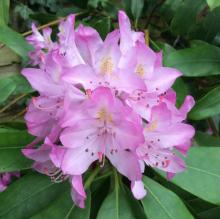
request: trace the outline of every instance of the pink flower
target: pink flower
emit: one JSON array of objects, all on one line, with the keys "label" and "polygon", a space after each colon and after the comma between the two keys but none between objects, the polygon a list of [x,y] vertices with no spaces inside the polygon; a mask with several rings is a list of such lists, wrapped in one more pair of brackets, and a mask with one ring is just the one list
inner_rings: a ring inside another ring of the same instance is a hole
[{"label": "pink flower", "polygon": [[86,198],[86,194],[84,190],[82,179],[82,176],[80,175],[75,176],[75,175],[72,176],[64,174],[61,169],[57,168],[51,160],[50,158],[50,154],[53,149],[55,146],[50,140],[49,138],[46,138],[44,144],[37,148],[35,148],[31,147],[22,149],[23,154],[27,157],[33,160],[34,160],[33,168],[40,173],[48,175],[51,178],[52,182],[57,183],[62,182],[68,179],[69,179],[72,185],[72,190],[71,195],[73,200],[79,207],[84,208],[84,202]]},{"label": "pink flower", "polygon": [[[97,160],[104,165],[105,160],[105,156],[109,159],[112,164],[117,168],[120,173],[126,176],[131,180],[139,180],[141,177],[141,171],[139,165],[138,158],[135,152],[138,145],[143,142],[142,128],[140,118],[132,112],[132,109],[124,105],[119,99],[115,98],[109,88],[100,87],[94,90],[89,98],[78,107],[75,112],[72,112],[73,117],[63,123],[63,126],[68,127],[61,134],[60,139],[65,148],[61,147],[57,147],[51,154],[51,158],[55,165],[61,168],[64,173],[72,175],[78,175],[82,174],[87,170],[91,163]],[[63,153],[63,157],[56,155]]]},{"label": "pink flower", "polygon": [[[32,63],[38,67],[22,69],[22,73],[40,95],[30,101],[25,118],[29,132],[37,138],[22,151],[26,156],[34,161],[33,168],[39,172],[50,176],[54,182],[61,182],[68,179],[72,186],[72,199],[79,207],[83,208],[86,197],[82,176],[90,167],[94,163],[103,167],[106,163],[110,163],[123,175],[131,181],[131,190],[135,198],[142,199],[147,193],[141,180],[145,165],[160,169],[166,172],[169,179],[179,172],[184,171],[185,167],[184,161],[179,157],[177,151],[185,156],[190,146],[194,131],[193,127],[185,123],[187,114],[194,105],[194,99],[188,95],[180,108],[176,108],[176,92],[171,88],[175,80],[182,75],[178,70],[162,66],[162,52],[156,53],[144,44],[144,33],[132,31],[129,19],[123,11],[119,11],[119,28],[109,33],[104,41],[100,37],[97,31],[90,27],[86,27],[81,24],[74,31],[75,16],[71,15],[60,23],[57,43],[50,40],[51,29],[45,29],[42,35],[33,25],[33,35],[28,37],[28,41],[34,46],[35,50],[31,54]],[[37,146],[40,142],[45,142],[41,145]]]},{"label": "pink flower", "polygon": [[185,148],[184,144],[189,142],[194,135],[194,128],[187,124],[182,123],[181,121],[177,122],[172,122],[172,116],[171,111],[167,107],[165,103],[162,103],[152,108],[150,121],[146,126],[144,131],[145,139],[145,143],[138,148],[137,151],[138,155],[146,162],[146,164],[163,170],[169,173],[175,173],[183,171],[185,169],[185,165],[183,161],[175,154],[174,149],[177,148],[181,151],[182,147],[184,152]]},{"label": "pink flower", "polygon": [[8,172],[4,173],[1,173],[0,176],[0,192],[4,191],[11,182],[13,177],[15,177],[19,178],[20,177],[20,173],[18,172]]}]

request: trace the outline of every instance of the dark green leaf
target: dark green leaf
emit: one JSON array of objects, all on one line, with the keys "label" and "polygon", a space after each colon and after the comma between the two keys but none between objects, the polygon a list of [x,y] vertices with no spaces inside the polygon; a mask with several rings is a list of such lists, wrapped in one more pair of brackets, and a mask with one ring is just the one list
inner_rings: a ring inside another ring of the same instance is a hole
[{"label": "dark green leaf", "polygon": [[219,188],[220,180],[220,147],[192,147],[189,152],[188,156],[186,158],[186,170],[182,173],[177,174],[172,180],[172,182],[189,192],[211,203],[219,205],[220,203],[220,186]]},{"label": "dark green leaf", "polygon": [[204,24],[204,34],[201,35],[203,35],[202,38],[203,39],[207,41],[212,42],[215,37],[219,31],[220,29],[220,7],[216,8],[207,15],[207,18],[206,16],[203,26]]},{"label": "dark green leaf", "polygon": [[178,219],[193,219],[193,217],[180,199],[176,194],[162,186],[153,180],[145,176],[144,175],[143,180],[143,181],[148,193],[147,195],[142,201],[145,211],[146,214],[149,219],[156,219],[160,218],[167,219],[176,219],[178,214]]},{"label": "dark green leaf", "polygon": [[124,187],[120,188],[116,179],[115,186],[114,191],[113,191],[107,196],[102,205],[98,213],[97,219],[113,219],[111,218],[118,219],[144,219],[146,218],[143,212],[143,210],[139,204],[130,194]]},{"label": "dark green leaf", "polygon": [[136,21],[140,18],[142,10],[143,10],[144,4],[144,0],[131,0],[131,10],[132,14],[134,17]]},{"label": "dark green leaf", "polygon": [[9,10],[10,0],[1,0],[0,3],[0,25],[7,25],[9,20]]},{"label": "dark green leaf", "polygon": [[180,107],[184,100],[186,96],[189,92],[189,90],[186,84],[183,80],[182,78],[178,78],[175,82],[173,86],[173,88],[176,92],[177,98],[176,103],[177,107]]},{"label": "dark green leaf", "polygon": [[220,113],[220,86],[217,87],[209,92],[203,97],[199,100],[197,102],[195,106],[191,111],[189,114],[189,118],[195,120],[199,120],[216,115]]},{"label": "dark green leaf", "polygon": [[2,25],[0,25],[0,42],[4,44],[10,48],[19,55],[21,56],[24,61],[27,61],[28,59],[28,53],[31,49],[32,48],[25,40],[21,35],[10,28],[6,26]]},{"label": "dark green leaf", "polygon": [[1,79],[0,82],[0,95],[1,93],[0,100],[0,104],[7,100],[7,99],[13,92],[16,88],[16,86],[13,82],[11,78],[3,78],[5,79]]},{"label": "dark green leaf", "polygon": [[15,130],[17,129],[0,128],[0,150],[3,149],[11,149],[15,147],[21,148],[28,144],[33,140],[33,136],[32,136],[25,131]]},{"label": "dark green leaf", "polygon": [[0,94],[1,92],[0,100],[0,104],[7,100],[8,97],[13,94],[13,95],[30,93],[33,92],[33,91],[30,85],[24,77],[20,74],[8,74],[4,77],[0,78]]},{"label": "dark green leaf", "polygon": [[[187,35],[190,30],[196,23],[196,18],[198,13],[203,9],[205,5],[205,1],[203,0],[192,1],[190,0],[186,0],[181,4],[180,5],[178,9],[177,9],[173,19],[171,23],[171,31],[177,35],[183,35],[183,36]],[[187,15],[186,17],[186,13],[187,11]]]},{"label": "dark green leaf", "polygon": [[[71,198],[71,193],[70,188],[69,188],[53,201],[46,207],[40,211],[35,215],[30,218],[33,219],[59,219],[63,218],[68,219],[89,219],[90,214],[91,196],[90,192],[87,192],[87,196],[86,205],[84,209],[81,209],[74,205],[73,201]],[[59,185],[62,186],[64,185]]]},{"label": "dark green leaf", "polygon": [[206,211],[202,212],[198,214],[199,218],[200,219],[219,219],[220,211],[220,207],[217,207],[210,209]]},{"label": "dark green leaf", "polygon": [[[197,14],[203,9],[205,5],[206,5],[204,0],[199,0],[193,1],[189,0],[185,0],[182,4],[181,3],[178,9],[177,9],[173,19],[171,23],[171,29],[175,34],[180,35],[186,36],[187,34],[190,30],[196,23]],[[187,11],[187,15],[186,17],[186,13]]]},{"label": "dark green leaf", "polygon": [[33,215],[41,210],[51,203],[55,198],[59,196],[64,189],[65,188],[63,184],[55,184],[51,183],[50,178],[39,174],[30,174],[23,177],[15,182],[11,185],[9,187],[6,191],[0,194],[0,218],[9,219],[20,219],[29,218]]},{"label": "dark green leaf", "polygon": [[184,75],[185,76],[193,77],[204,76],[219,75],[220,73],[220,48],[213,46],[209,44],[205,44],[200,46],[200,45],[190,48],[179,50],[175,52],[171,53],[167,56],[164,57],[164,62],[165,66],[173,67],[179,69]]},{"label": "dark green leaf", "polygon": [[214,137],[206,133],[200,132],[202,131],[197,131],[194,139],[194,145],[203,146],[220,147],[220,139],[216,137]]},{"label": "dark green leaf", "polygon": [[92,25],[99,33],[102,38],[104,39],[109,32],[110,31],[111,23],[110,17],[107,17],[103,18],[99,20],[93,24]]},{"label": "dark green leaf", "polygon": [[13,148],[9,149],[0,149],[0,173],[6,172],[10,172],[20,170],[28,169],[31,167],[32,163],[32,161],[28,159],[22,154],[21,149]]}]

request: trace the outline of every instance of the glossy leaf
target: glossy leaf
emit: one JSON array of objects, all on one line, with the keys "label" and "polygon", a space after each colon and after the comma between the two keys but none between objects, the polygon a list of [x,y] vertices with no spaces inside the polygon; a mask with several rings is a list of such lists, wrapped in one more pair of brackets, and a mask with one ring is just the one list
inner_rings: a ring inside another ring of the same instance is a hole
[{"label": "glossy leaf", "polygon": [[23,131],[14,129],[4,128],[0,128],[0,150],[5,149],[21,148],[28,144],[29,143],[35,138],[26,132],[28,131]]},{"label": "glossy leaf", "polygon": [[0,25],[0,42],[4,44],[10,48],[20,56],[22,57],[23,61],[27,61],[28,59],[28,53],[31,49],[32,48],[25,40],[21,35],[10,28],[6,26],[2,25]]},{"label": "glossy leaf", "polygon": [[32,161],[28,159],[22,154],[21,149],[14,148],[10,150],[8,149],[0,149],[0,173],[6,172],[10,172],[15,171],[27,169],[31,168],[32,162]]},{"label": "glossy leaf", "polygon": [[[178,174],[173,178],[171,182],[175,183],[177,185],[187,191],[211,203],[219,205],[220,203],[220,186],[219,188],[220,180],[220,147],[192,147],[189,152],[188,156],[186,158],[186,170],[183,172]],[[164,176],[165,178],[165,173]]]},{"label": "glossy leaf", "polygon": [[203,44],[205,45],[201,45],[190,48],[179,50],[175,52],[171,53],[167,56],[164,57],[164,62],[165,66],[173,67],[178,69],[185,75],[183,76],[193,77],[208,76],[215,75],[219,75],[220,73],[220,48],[213,46],[209,44]]},{"label": "glossy leaf", "polygon": [[61,184],[55,184],[51,182],[49,177],[38,174],[31,174],[22,177],[21,179],[17,180],[9,186],[7,190],[0,194],[0,218],[9,219],[15,219],[13,218],[20,219],[29,218],[37,212],[43,209],[52,202],[55,198],[59,196],[65,187]]},{"label": "glossy leaf", "polygon": [[175,219],[178,214],[178,219],[193,219],[193,217],[178,196],[174,193],[153,180],[145,176],[144,175],[143,180],[146,189],[148,193],[146,197],[141,201],[143,205],[146,214],[149,219],[156,219],[160,218],[167,219]]},{"label": "glossy leaf", "polygon": [[189,118],[194,120],[198,120],[202,119],[216,115],[220,113],[220,86],[217,87],[209,92],[203,97],[199,100],[197,102],[195,106],[191,111],[189,114]]},{"label": "glossy leaf", "polygon": [[143,210],[139,204],[130,194],[125,188],[119,186],[119,183],[116,179],[115,184],[115,186],[114,191],[110,192],[108,196],[105,199],[98,213],[97,219],[113,219],[111,218],[120,219],[144,219],[146,218],[143,212]]},{"label": "glossy leaf", "polygon": [[[47,207],[40,211],[35,215],[30,218],[33,219],[51,219],[49,218],[58,219],[64,218],[67,219],[89,219],[90,214],[91,196],[90,192],[87,192],[87,196],[86,205],[84,209],[81,209],[74,205],[73,201],[71,198],[71,193],[70,188],[68,188],[58,197],[50,203]],[[64,185],[59,185],[62,186]]]}]

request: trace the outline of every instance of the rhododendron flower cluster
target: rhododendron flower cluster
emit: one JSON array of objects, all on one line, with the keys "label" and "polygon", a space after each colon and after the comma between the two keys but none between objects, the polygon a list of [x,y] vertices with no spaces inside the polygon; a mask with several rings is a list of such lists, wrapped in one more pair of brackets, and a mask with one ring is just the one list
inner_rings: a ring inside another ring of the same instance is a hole
[{"label": "rhododendron flower cluster", "polygon": [[8,172],[4,173],[0,173],[0,192],[4,191],[11,182],[13,177],[15,177],[19,178],[20,176],[20,172]]},{"label": "rhododendron flower cluster", "polygon": [[[104,41],[100,37],[95,29],[81,25],[74,29],[75,16],[70,14],[59,26],[58,41],[52,41],[50,36],[52,31],[50,28],[44,29],[42,35],[33,24],[33,34],[27,38],[28,42],[33,45],[34,49],[30,54],[31,64],[36,67],[23,69],[22,73],[39,94],[30,101],[25,118],[29,132],[38,138],[23,150],[24,155],[35,161],[33,167],[38,171],[51,177],[55,183],[68,179],[72,185],[72,197],[77,206],[84,207],[86,195],[83,185],[82,176],[94,162],[102,167],[108,162],[112,164],[119,173],[130,179],[132,192],[137,199],[143,198],[146,193],[141,179],[145,164],[165,171],[169,179],[186,168],[184,162],[178,155],[179,152],[185,155],[189,149],[194,132],[193,127],[184,122],[188,113],[194,104],[194,99],[188,95],[180,108],[175,107],[177,93],[171,88],[176,78],[182,76],[180,72],[174,68],[162,67],[162,52],[156,53],[145,44],[143,32],[133,32],[129,19],[123,11],[119,11],[118,17],[119,21],[119,28],[108,34]],[[44,143],[37,147],[40,142]]]}]

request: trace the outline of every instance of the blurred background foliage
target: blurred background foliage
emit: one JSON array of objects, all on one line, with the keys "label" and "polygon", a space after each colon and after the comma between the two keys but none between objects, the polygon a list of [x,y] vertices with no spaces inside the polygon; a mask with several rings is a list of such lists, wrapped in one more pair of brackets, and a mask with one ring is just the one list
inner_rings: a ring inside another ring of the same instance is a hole
[{"label": "blurred background foliage", "polygon": [[[88,218],[109,219],[117,212],[117,218],[146,218],[145,213],[149,219],[187,219],[191,218],[206,219],[220,219],[220,141],[219,137],[220,119],[220,0],[102,0],[0,0],[0,172],[21,170],[23,177],[12,184],[6,192],[0,194],[0,218],[36,218],[47,218],[60,219],[65,218],[84,219]],[[125,10],[132,21],[133,28],[145,32],[151,48],[157,51],[163,50],[164,65],[177,68],[183,73],[183,77],[177,80],[173,87],[177,93],[177,106],[180,106],[187,94],[191,94],[196,100],[196,105],[190,113],[188,119],[197,130],[193,145],[195,145],[186,159],[187,171],[178,175],[172,182],[168,182],[161,174],[151,169],[147,169],[144,181],[148,191],[148,196],[140,203],[134,201],[126,187],[121,184],[121,179],[115,181],[115,187],[110,184],[112,177],[103,169],[103,177],[98,178],[92,185],[85,211],[72,206],[67,183],[62,186],[52,184],[45,176],[34,173],[30,170],[31,162],[22,156],[20,149],[33,139],[26,131],[23,116],[25,112],[25,107],[31,96],[35,94],[26,81],[20,74],[20,69],[28,64],[28,58],[27,54],[32,48],[25,42],[24,37],[30,34],[31,23],[35,22],[38,26],[51,26],[56,31],[59,20],[71,13],[77,13],[77,24],[81,22],[97,29],[103,39],[112,30],[118,26],[117,19],[118,10]],[[119,197],[120,209],[115,202],[115,195]]]}]

